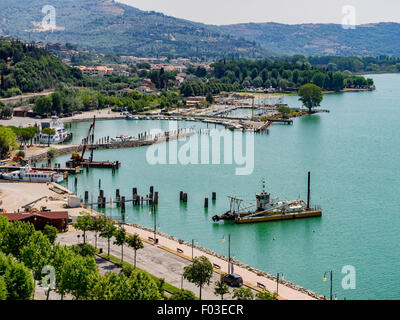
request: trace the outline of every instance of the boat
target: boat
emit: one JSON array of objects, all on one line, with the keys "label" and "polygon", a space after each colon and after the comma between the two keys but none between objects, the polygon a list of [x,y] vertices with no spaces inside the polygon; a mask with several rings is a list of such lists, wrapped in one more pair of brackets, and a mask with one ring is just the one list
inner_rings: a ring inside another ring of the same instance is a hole
[{"label": "boat", "polygon": [[45,183],[50,182],[54,182],[58,183],[62,182],[64,178],[63,175],[54,171],[44,171],[36,170],[32,169],[29,165],[22,167],[18,170],[7,173],[3,173],[2,176],[3,179],[14,181],[29,182]]},{"label": "boat", "polygon": [[131,141],[135,139],[131,136],[121,135],[119,135],[114,138],[111,138],[111,142],[118,143],[118,142],[122,142]]},{"label": "boat", "polygon": [[[256,204],[244,208],[240,207],[243,200],[229,195],[230,203],[230,210],[221,215],[216,215],[212,217],[213,222],[217,222],[221,220],[231,220],[238,224],[252,223],[273,221],[303,218],[318,217],[322,217],[322,210],[319,206],[310,207],[310,175],[309,173],[308,184],[308,198],[307,202],[301,199],[296,200],[280,201],[278,197],[274,198],[271,198],[271,194],[265,191],[265,183],[263,183],[263,191],[256,194]],[[248,210],[255,207],[254,211]]]},{"label": "boat", "polygon": [[41,144],[42,143],[57,144],[65,142],[71,139],[72,138],[72,134],[68,133],[68,130],[64,128],[64,124],[61,122],[57,116],[53,116],[50,122],[43,122],[41,126],[42,126],[42,130],[46,128],[50,128],[54,130],[55,134],[54,135],[50,135],[42,133],[40,133],[39,139]]}]

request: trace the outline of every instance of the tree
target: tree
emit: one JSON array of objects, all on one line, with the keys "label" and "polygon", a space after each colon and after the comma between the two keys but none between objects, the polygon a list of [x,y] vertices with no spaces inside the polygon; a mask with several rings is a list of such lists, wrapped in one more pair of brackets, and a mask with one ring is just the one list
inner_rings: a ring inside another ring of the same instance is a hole
[{"label": "tree", "polygon": [[2,236],[2,240],[0,243],[2,251],[6,254],[12,254],[16,259],[21,260],[21,251],[28,243],[30,239],[35,232],[34,226],[30,223],[23,222],[19,221],[15,221],[7,226],[5,231]]},{"label": "tree", "polygon": [[93,231],[95,234],[95,247],[97,250],[97,245],[98,233],[103,231],[104,228],[107,222],[107,218],[103,217],[95,217],[93,220],[93,222],[90,231]]},{"label": "tree", "polygon": [[8,106],[4,106],[6,107],[1,108],[0,114],[1,118],[3,118],[7,119],[12,117],[13,113],[13,109],[10,107]]},{"label": "tree", "polygon": [[274,293],[273,294],[266,290],[261,291],[263,292],[258,292],[256,295],[256,300],[277,300],[277,296],[276,292]]},{"label": "tree", "polygon": [[57,228],[54,227],[50,225],[46,225],[42,231],[42,232],[48,239],[52,245],[54,245],[57,237],[58,232]]},{"label": "tree", "polygon": [[[49,264],[55,268],[55,275],[57,280],[55,289],[61,296],[61,301],[67,292],[67,289],[61,281],[59,281],[63,272],[64,266],[67,262],[75,257],[75,253],[71,249],[64,245],[57,244],[53,247]],[[47,294],[48,296],[50,293],[50,287]]]},{"label": "tree", "polygon": [[180,301],[189,300],[195,300],[196,298],[196,297],[192,291],[182,289],[177,292],[176,292],[168,299],[171,300],[182,300]]},{"label": "tree", "polygon": [[77,217],[77,222],[73,224],[73,226],[75,229],[83,231],[83,239],[84,237],[83,243],[86,243],[86,232],[91,230],[93,225],[93,219],[90,215],[89,213],[83,211],[79,213],[82,215]]},{"label": "tree", "polygon": [[26,246],[21,249],[21,260],[27,267],[33,271],[33,275],[36,281],[42,279],[42,271],[44,266],[47,265],[50,259],[52,246],[49,240],[45,235],[40,232],[35,232],[33,236],[29,240]]},{"label": "tree", "polygon": [[323,100],[323,96],[322,89],[319,87],[311,83],[301,86],[298,93],[299,97],[300,96],[299,100],[302,101],[303,105],[309,109],[309,113],[311,114],[313,108],[320,106],[321,101]]},{"label": "tree", "polygon": [[55,148],[51,148],[47,151],[47,155],[48,159],[51,159],[55,158],[56,154],[57,156],[58,150]]},{"label": "tree", "polygon": [[34,281],[32,275],[27,267],[22,263],[15,261],[11,255],[7,256],[0,252],[0,279],[2,276],[6,286],[8,300],[27,300],[31,298],[34,291]]},{"label": "tree", "polygon": [[42,134],[47,135],[48,137],[48,146],[50,146],[50,140],[51,136],[55,135],[55,133],[56,133],[54,129],[49,128],[46,128],[42,129]]},{"label": "tree", "polygon": [[4,158],[8,155],[11,150],[18,147],[18,144],[16,140],[16,135],[12,129],[7,127],[1,127],[0,125],[0,159]]},{"label": "tree", "polygon": [[121,227],[117,229],[115,233],[115,239],[114,244],[120,246],[121,246],[121,259],[123,265],[123,247],[127,240],[127,237],[125,228]]},{"label": "tree", "polygon": [[113,221],[108,219],[107,218],[107,222],[105,224],[103,229],[100,234],[100,237],[106,238],[108,243],[108,257],[110,254],[110,239],[115,235],[116,229],[116,228]]},{"label": "tree", "polygon": [[254,296],[251,290],[252,289],[246,288],[241,288],[239,289],[235,289],[234,292],[233,298],[239,300],[253,300],[254,298]]},{"label": "tree", "polygon": [[58,279],[62,288],[63,292],[69,293],[74,296],[77,300],[84,299],[88,297],[91,280],[98,272],[98,271],[95,259],[92,257],[83,257],[79,255],[75,255],[65,262],[63,265],[60,276]]},{"label": "tree", "polygon": [[143,248],[144,247],[143,243],[138,234],[136,234],[128,236],[127,241],[128,246],[134,249],[135,254],[134,257],[134,268],[136,268],[136,258],[137,250],[139,250]]},{"label": "tree", "polygon": [[228,287],[224,279],[224,275],[221,275],[220,280],[215,283],[215,285],[214,294],[219,295],[221,296],[221,300],[223,300],[223,297],[224,295],[229,293],[230,292]]},{"label": "tree", "polygon": [[0,300],[6,300],[7,298],[7,289],[5,281],[3,276],[0,276]]},{"label": "tree", "polygon": [[283,115],[283,117],[288,117],[286,116],[292,112],[292,109],[291,108],[287,106],[282,105],[277,108],[277,111]]},{"label": "tree", "polygon": [[192,264],[184,268],[184,276],[189,282],[193,283],[200,288],[200,299],[201,301],[202,288],[205,284],[209,285],[213,274],[213,267],[211,263],[204,255],[200,257],[194,258]]},{"label": "tree", "polygon": [[212,94],[212,93],[209,92],[206,97],[206,101],[210,104],[214,103],[214,98]]}]

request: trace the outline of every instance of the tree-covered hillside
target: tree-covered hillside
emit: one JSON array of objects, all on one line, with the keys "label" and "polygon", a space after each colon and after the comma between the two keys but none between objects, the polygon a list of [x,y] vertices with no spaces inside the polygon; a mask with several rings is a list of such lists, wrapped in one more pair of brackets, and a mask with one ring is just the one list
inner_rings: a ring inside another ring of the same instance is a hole
[{"label": "tree-covered hillside", "polygon": [[[28,6],[25,0],[15,0],[11,2],[5,1],[0,1],[0,33],[9,34],[19,39],[64,43],[71,42],[82,48],[94,49],[103,52],[111,52],[124,55],[157,56],[223,57],[227,56],[231,58],[267,56],[267,50],[252,42],[229,35],[223,34],[206,25],[163,15],[161,13],[141,11],[133,7],[107,0],[45,0],[30,0]],[[41,23],[45,15],[42,12],[42,8],[49,4],[54,6],[56,11],[56,29],[52,31],[41,31]]]},{"label": "tree-covered hillside", "polygon": [[38,48],[32,45],[27,45],[17,41],[10,42],[6,41],[0,41],[0,96],[7,97],[17,95],[23,92],[36,92],[55,87],[59,83],[79,84],[82,79],[82,74],[80,70],[73,68],[67,66],[58,58],[43,49]]}]

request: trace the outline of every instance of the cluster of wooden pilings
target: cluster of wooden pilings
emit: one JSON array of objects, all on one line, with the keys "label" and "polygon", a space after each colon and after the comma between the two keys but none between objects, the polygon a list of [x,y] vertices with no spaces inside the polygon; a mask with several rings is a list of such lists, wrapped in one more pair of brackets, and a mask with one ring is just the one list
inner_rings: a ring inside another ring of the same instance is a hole
[{"label": "cluster of wooden pilings", "polygon": [[[179,198],[181,203],[187,203],[188,201],[188,196],[186,192],[180,191],[180,193]],[[204,200],[204,208],[208,208],[209,203],[209,199],[207,196]],[[212,201],[216,201],[216,192],[212,192]]]},{"label": "cluster of wooden pilings", "polygon": [[[126,202],[132,202],[133,206],[142,206],[146,205],[147,206],[152,205],[150,206],[158,205],[159,195],[158,191],[154,191],[154,186],[151,186],[149,192],[146,196],[140,196],[137,191],[136,187],[132,188],[132,199],[128,199],[120,194],[120,189],[116,189],[115,200],[110,199],[110,206],[114,203],[121,209],[121,213],[125,213],[126,209]],[[106,208],[106,198],[104,195],[104,190],[100,189],[98,198],[97,199],[97,208]],[[84,202],[86,205],[89,204],[89,192],[85,190],[84,197]],[[101,188],[101,180],[99,180],[99,188]]]}]

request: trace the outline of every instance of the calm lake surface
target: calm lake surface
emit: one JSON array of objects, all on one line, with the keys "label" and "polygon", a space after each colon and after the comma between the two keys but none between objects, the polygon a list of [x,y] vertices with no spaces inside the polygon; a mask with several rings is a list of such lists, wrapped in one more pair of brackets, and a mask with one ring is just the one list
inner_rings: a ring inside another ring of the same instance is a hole
[{"label": "calm lake surface", "polygon": [[[400,74],[372,75],[378,90],[367,92],[325,95],[322,108],[332,111],[296,119],[293,126],[272,125],[269,135],[255,135],[255,161],[253,174],[246,176],[235,176],[236,165],[150,165],[146,160],[146,148],[95,151],[95,160],[118,160],[122,162],[120,170],[113,176],[109,170],[94,169],[78,176],[77,194],[82,196],[87,189],[97,199],[99,178],[107,198],[115,197],[115,189],[119,188],[122,194],[131,199],[132,188],[137,187],[140,195],[147,195],[152,184],[159,193],[159,202],[157,218],[160,230],[190,242],[193,238],[201,245],[228,256],[228,242],[222,243],[221,239],[231,233],[231,251],[236,259],[272,274],[283,272],[286,279],[329,297],[329,281],[322,282],[323,272],[333,270],[333,291],[339,299],[398,299],[400,295],[400,261],[399,234],[400,226],[399,183],[400,137],[398,123],[400,116]],[[228,195],[235,195],[250,203],[255,202],[255,193],[261,191],[261,179],[266,178],[268,191],[282,199],[306,198],[307,171],[312,171],[312,203],[323,207],[323,218],[240,225],[225,222],[213,223],[211,219],[213,215],[222,213],[229,209]],[[96,138],[121,134],[132,135],[157,127],[168,130],[168,121],[139,121],[117,120],[113,121],[99,121],[96,126]],[[148,216],[148,208],[135,208],[128,204],[124,221],[154,228],[153,216]],[[342,267],[350,264],[356,268],[356,290],[342,289]],[[75,143],[87,135],[88,123],[74,123],[72,127]],[[180,127],[208,128],[206,124],[191,122],[179,122]],[[297,97],[289,96],[283,100],[292,107],[301,107]],[[179,194],[181,190],[188,193],[188,205],[180,205]],[[106,214],[123,220],[118,208],[108,209]],[[203,206],[205,196],[210,198],[210,206],[206,212]],[[210,194],[217,191],[217,201],[212,203]],[[69,156],[57,158],[56,162],[63,163]],[[73,190],[73,177],[68,186]]]}]

